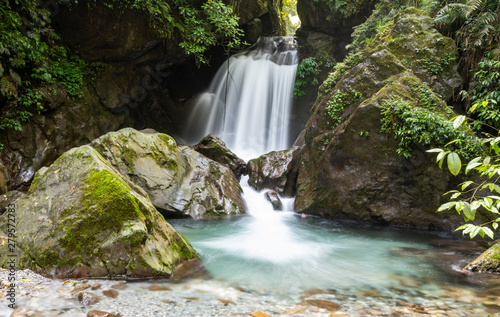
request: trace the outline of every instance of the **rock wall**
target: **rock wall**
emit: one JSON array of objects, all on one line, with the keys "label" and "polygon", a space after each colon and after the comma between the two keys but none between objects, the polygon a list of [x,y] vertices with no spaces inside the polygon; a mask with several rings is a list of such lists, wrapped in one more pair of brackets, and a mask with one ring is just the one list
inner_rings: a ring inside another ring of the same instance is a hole
[{"label": "rock wall", "polygon": [[[442,229],[453,229],[464,220],[459,216],[435,212],[442,201],[442,193],[456,186],[459,180],[437,166],[433,157],[425,152],[424,148],[417,144],[413,146],[413,158],[405,159],[396,153],[399,141],[391,135],[381,132],[382,106],[396,96],[417,107],[433,104],[427,111],[441,113],[446,121],[454,115],[442,100],[449,98],[461,81],[456,69],[457,49],[452,39],[444,37],[433,28],[431,19],[417,9],[411,8],[401,13],[387,33],[376,38],[373,45],[352,56],[346,62],[350,67],[343,73],[331,74],[321,87],[319,96],[305,130],[305,144],[302,150],[295,207],[297,212],[305,212],[338,219],[349,219],[411,227]],[[333,122],[327,110],[340,94],[346,98],[342,102],[343,111],[338,114],[338,126],[332,128]],[[443,68],[439,75],[433,75],[426,61],[430,61]],[[445,56],[451,57],[452,62],[443,62]],[[424,89],[427,100],[421,100]]]}]

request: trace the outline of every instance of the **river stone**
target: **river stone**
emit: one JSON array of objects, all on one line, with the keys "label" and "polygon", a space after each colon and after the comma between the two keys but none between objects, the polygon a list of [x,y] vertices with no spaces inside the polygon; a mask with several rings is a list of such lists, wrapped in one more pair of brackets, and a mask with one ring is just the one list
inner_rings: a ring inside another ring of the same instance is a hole
[{"label": "river stone", "polygon": [[239,181],[242,175],[247,175],[247,165],[245,161],[244,161],[226,147],[225,143],[219,138],[213,134],[209,134],[202,139],[199,143],[193,146],[196,151],[213,160],[219,163],[227,165],[232,171]]},{"label": "river stone", "polygon": [[500,273],[500,242],[498,242],[495,244],[473,261],[466,266],[465,269],[470,271],[479,272]]},{"label": "river stone", "polygon": [[242,190],[236,178],[229,168],[206,157],[187,146],[178,146],[174,140],[169,135],[158,133],[143,133],[131,128],[127,128],[106,134],[95,140],[90,144],[122,174],[147,192],[154,206],[158,208],[165,217],[175,217],[190,216],[194,218],[217,215],[240,214],[245,212],[246,207],[241,195]]},{"label": "river stone", "polygon": [[[395,95],[408,102],[414,107],[423,107],[439,115],[446,121],[456,115],[442,102],[451,96],[452,90],[460,81],[456,68],[457,49],[452,39],[444,37],[433,28],[432,22],[423,12],[413,8],[403,11],[388,31],[391,36],[377,38],[373,43],[351,58],[352,67],[338,78],[332,77],[323,82],[317,101],[312,109],[313,113],[305,128],[305,143],[300,154],[300,163],[295,208],[296,212],[316,214],[337,219],[359,220],[384,225],[452,230],[464,221],[458,214],[435,212],[444,201],[442,194],[460,183],[460,179],[441,169],[435,163],[435,156],[426,153],[426,148],[418,144],[413,145],[412,159],[405,159],[396,153],[399,141],[391,135],[381,132],[382,106]],[[348,97],[342,104],[344,108],[340,116],[341,124],[333,128],[327,110],[333,98],[339,92],[346,93]],[[430,76],[429,64],[438,65],[444,72],[438,76]],[[408,37],[419,41],[409,43]]]},{"label": "river stone", "polygon": [[[27,195],[16,201],[17,269],[30,269],[41,274],[59,277],[112,277],[117,276],[138,277],[169,276],[178,262],[197,256],[188,241],[164,220],[160,213],[156,210],[143,190],[122,176],[92,147],[85,145],[66,152],[49,167],[38,171]],[[8,232],[8,218],[6,213],[0,217],[0,232]],[[1,248],[0,253],[0,263],[4,268],[9,260],[6,248]]]},{"label": "river stone", "polygon": [[254,188],[258,190],[266,189],[271,189],[284,196],[293,196],[295,192],[295,185],[298,169],[298,155],[300,151],[299,147],[295,146],[287,150],[270,152],[248,162],[248,170],[249,178],[248,183]]},{"label": "river stone", "polygon": [[268,201],[270,201],[272,205],[274,210],[283,210],[283,205],[278,195],[275,191],[268,191],[267,193],[266,191],[265,197],[266,197]]}]

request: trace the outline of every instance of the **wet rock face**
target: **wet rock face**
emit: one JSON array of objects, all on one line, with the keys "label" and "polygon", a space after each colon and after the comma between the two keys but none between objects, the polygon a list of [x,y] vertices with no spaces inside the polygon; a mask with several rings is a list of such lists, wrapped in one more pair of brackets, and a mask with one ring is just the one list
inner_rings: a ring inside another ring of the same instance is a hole
[{"label": "wet rock face", "polygon": [[474,272],[483,272],[496,273],[500,273],[500,243],[496,243],[472,262],[467,265],[464,269]]},{"label": "wet rock face", "polygon": [[278,194],[274,191],[267,191],[265,195],[266,199],[272,204],[274,210],[283,210],[283,205],[281,200],[280,199]]},{"label": "wet rock face", "polygon": [[169,136],[161,133],[143,133],[130,128],[126,128],[115,132],[109,133],[93,141],[91,145],[122,174],[147,192],[154,206],[160,209],[166,217],[178,217],[189,216],[196,218],[210,216],[245,213],[246,208],[241,195],[241,189],[236,178],[229,168],[204,156],[187,146],[177,146],[176,142]]},{"label": "wet rock face", "polygon": [[[427,103],[435,106],[427,109],[451,118],[454,114],[447,108],[442,100],[451,96],[452,87],[460,80],[456,68],[456,48],[450,39],[442,36],[435,30],[427,16],[415,9],[407,9],[394,22],[390,37],[375,40],[375,44],[366,48],[353,58],[353,66],[340,78],[326,80],[320,90],[320,94],[305,130],[305,144],[301,152],[295,209],[299,212],[314,213],[329,217],[360,220],[382,224],[439,229],[452,229],[464,220],[456,215],[435,212],[443,201],[442,193],[456,186],[460,181],[438,167],[433,157],[417,144],[413,146],[412,159],[404,159],[396,153],[399,142],[392,135],[381,133],[382,105],[396,96],[416,107]],[[343,109],[338,118],[340,124],[333,128],[326,108],[338,94],[344,94]],[[438,63],[445,56],[449,57],[446,63],[439,64],[444,72],[438,76],[432,76],[427,60]],[[420,99],[425,89],[427,100]],[[425,55],[416,54],[418,50],[426,51]],[[408,37],[416,41],[407,42]]]},{"label": "wet rock face", "polygon": [[[20,252],[17,264],[19,269],[29,268],[36,272],[59,277],[110,277],[117,276],[140,277],[151,277],[157,275],[169,276],[178,262],[197,256],[190,244],[168,224],[152,204],[147,194],[136,185],[125,178],[102,157],[95,149],[87,145],[67,151],[49,167],[40,169],[37,173],[28,193],[15,202],[17,226],[17,247]],[[0,219],[0,232],[8,232],[7,212]],[[7,248],[0,249],[0,262],[4,267],[8,260]]]},{"label": "wet rock face", "polygon": [[248,170],[249,178],[248,183],[257,190],[266,189],[264,188],[271,189],[282,195],[289,196],[293,196],[295,192],[295,184],[298,168],[298,155],[300,148],[295,146],[290,149],[282,151],[275,151],[265,154],[258,158],[248,161]]},{"label": "wet rock face", "polygon": [[220,163],[228,166],[234,174],[239,181],[242,175],[247,175],[247,166],[246,162],[241,159],[235,154],[227,148],[225,144],[221,139],[214,135],[210,134],[202,139],[199,143],[193,146],[196,151],[213,160]]}]

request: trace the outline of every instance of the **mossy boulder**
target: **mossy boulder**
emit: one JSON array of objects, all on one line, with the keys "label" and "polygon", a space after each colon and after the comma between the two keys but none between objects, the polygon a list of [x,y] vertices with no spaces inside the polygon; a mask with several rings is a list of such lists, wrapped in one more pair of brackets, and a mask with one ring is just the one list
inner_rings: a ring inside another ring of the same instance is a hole
[{"label": "mossy boulder", "polygon": [[241,195],[241,188],[233,173],[229,168],[206,157],[187,146],[178,146],[174,140],[169,135],[158,133],[144,133],[131,128],[126,128],[115,132],[106,134],[95,140],[90,144],[124,176],[147,192],[153,204],[157,208],[167,217],[177,217],[190,216],[196,218],[207,216],[235,214],[245,213],[245,205]]},{"label": "mossy boulder", "polygon": [[498,242],[492,246],[486,251],[473,261],[464,268],[470,271],[479,272],[500,273],[500,242]]},{"label": "mossy boulder", "polygon": [[[441,35],[432,28],[432,23],[421,11],[411,8],[401,13],[383,33],[378,34],[373,43],[358,53],[350,56],[345,61],[345,68],[330,74],[321,87],[312,115],[305,128],[305,144],[300,154],[300,164],[295,205],[296,211],[343,219],[348,219],[410,227],[450,230],[462,223],[464,219],[453,213],[435,213],[440,204],[444,202],[443,193],[459,184],[461,180],[438,168],[434,156],[425,152],[427,148],[418,142],[407,144],[411,151],[411,157],[406,158],[398,154],[401,139],[382,129],[383,120],[387,119],[383,113],[389,102],[397,101],[408,105],[410,111],[428,114],[440,122],[446,122],[455,115],[442,99],[450,98],[453,86],[460,80],[456,70],[456,59],[457,49],[452,40]],[[443,66],[443,73],[432,75],[423,59],[430,61],[440,61],[445,56],[451,56]],[[404,38],[418,39],[418,43],[405,43]],[[402,49],[392,45],[393,41],[400,41]],[[423,55],[415,54],[419,49],[427,53]],[[397,114],[391,114],[397,120]]]},{"label": "mossy boulder", "polygon": [[295,146],[287,150],[270,152],[248,162],[248,170],[249,178],[248,183],[254,188],[258,190],[267,189],[271,189],[282,195],[289,196],[293,196],[295,193],[295,185],[298,169],[298,155],[300,148]]},{"label": "mossy boulder", "polygon": [[241,159],[234,153],[227,148],[225,144],[221,139],[214,135],[211,134],[206,136],[197,144],[193,146],[196,151],[213,160],[222,164],[226,165],[231,169],[235,176],[239,180],[242,175],[247,175],[247,166],[246,162]]},{"label": "mossy boulder", "polygon": [[[124,177],[114,168],[92,147],[86,145],[66,152],[49,167],[40,169],[37,173],[27,195],[15,201],[17,261],[16,265],[19,270],[28,268],[46,275],[61,277],[137,277],[170,276],[177,263],[197,256],[188,241],[165,221],[163,217],[155,208],[144,191]],[[5,266],[9,259],[7,247],[5,244],[0,250],[0,265]],[[0,219],[0,231],[7,232],[9,226],[8,213],[4,213]]]}]

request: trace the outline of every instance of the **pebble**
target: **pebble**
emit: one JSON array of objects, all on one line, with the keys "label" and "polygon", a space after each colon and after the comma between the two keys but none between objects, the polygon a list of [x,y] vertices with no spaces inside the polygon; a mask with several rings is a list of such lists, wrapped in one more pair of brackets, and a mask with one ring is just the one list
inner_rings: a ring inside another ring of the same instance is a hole
[{"label": "pebble", "polygon": [[[175,283],[171,282],[146,281],[125,283],[114,280],[66,280],[48,279],[28,270],[17,272],[17,297],[19,308],[13,316],[13,309],[7,309],[7,287],[0,288],[0,317],[56,316],[65,317],[205,317],[227,316],[318,317],[398,316],[404,317],[427,316],[486,316],[490,313],[498,311],[499,298],[496,292],[485,292],[482,297],[477,296],[475,302],[469,299],[479,292],[468,287],[452,286],[445,290],[437,288],[437,293],[422,286],[417,290],[404,288],[400,285],[374,290],[337,289],[333,290],[293,290],[278,294],[268,290],[255,290],[228,285],[216,280],[197,279]],[[0,282],[8,279],[8,271],[0,269]],[[460,301],[459,297],[467,297],[468,301]]]}]

